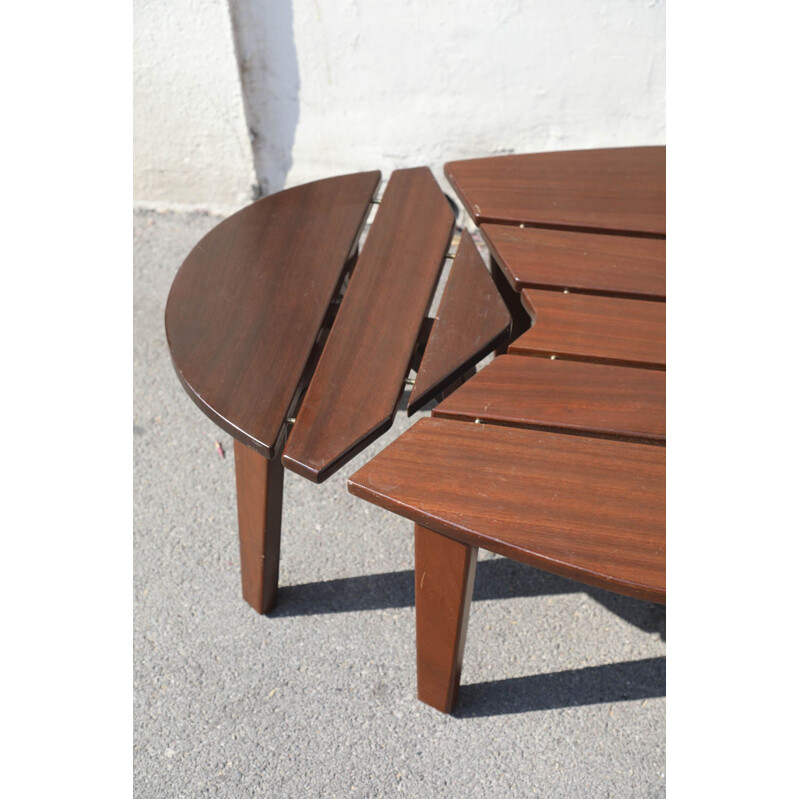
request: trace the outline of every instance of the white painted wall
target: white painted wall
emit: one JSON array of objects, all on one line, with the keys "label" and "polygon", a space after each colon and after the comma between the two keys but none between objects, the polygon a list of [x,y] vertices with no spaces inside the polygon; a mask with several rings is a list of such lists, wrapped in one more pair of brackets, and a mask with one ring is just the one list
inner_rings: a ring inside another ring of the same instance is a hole
[{"label": "white painted wall", "polygon": [[665,7],[659,0],[409,0],[352,0],[337,2],[322,0],[231,0],[243,80],[245,108],[254,138],[256,172],[265,191],[339,173],[380,167],[386,179],[393,168],[428,164],[441,177],[441,165],[448,160],[501,153],[665,143]]},{"label": "white painted wall", "polygon": [[224,209],[245,204],[252,199],[252,185],[256,182],[234,51],[227,0],[134,0],[134,201],[138,205],[166,206],[193,205]]},{"label": "white painted wall", "polygon": [[[394,168],[429,164],[441,180],[441,165],[448,160],[501,153],[665,143],[665,7],[659,0],[282,0],[230,0],[234,37],[224,0],[135,0],[135,191],[138,201],[165,200],[182,203],[239,204],[249,201],[254,172],[265,193],[333,174],[379,168],[387,177]],[[241,71],[241,88],[237,80],[235,57]]]}]

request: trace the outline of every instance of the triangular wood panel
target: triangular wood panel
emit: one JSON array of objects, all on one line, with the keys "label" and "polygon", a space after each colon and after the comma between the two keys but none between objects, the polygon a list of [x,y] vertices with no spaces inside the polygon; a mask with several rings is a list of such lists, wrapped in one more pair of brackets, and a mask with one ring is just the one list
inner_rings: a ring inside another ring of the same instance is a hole
[{"label": "triangular wood panel", "polygon": [[470,235],[466,231],[462,236],[432,329],[408,403],[408,415],[413,414],[449,385],[466,372],[498,345],[508,333],[511,323],[511,317]]}]

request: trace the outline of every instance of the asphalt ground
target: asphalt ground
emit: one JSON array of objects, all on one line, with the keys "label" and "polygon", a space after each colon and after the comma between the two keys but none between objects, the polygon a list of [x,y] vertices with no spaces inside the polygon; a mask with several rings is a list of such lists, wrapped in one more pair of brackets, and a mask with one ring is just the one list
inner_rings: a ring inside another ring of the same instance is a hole
[{"label": "asphalt ground", "polygon": [[665,611],[662,607],[590,588],[481,551],[479,559],[458,705],[451,716],[437,712],[415,699],[412,523],[347,494],[346,478],[411,424],[402,411],[392,430],[320,487],[286,472],[279,599],[272,616],[259,617],[240,597],[232,440],[202,414],[181,388],[170,361],[163,328],[164,305],[173,276],[190,248],[221,219],[204,213],[134,212],[134,797],[462,797],[665,797]]}]

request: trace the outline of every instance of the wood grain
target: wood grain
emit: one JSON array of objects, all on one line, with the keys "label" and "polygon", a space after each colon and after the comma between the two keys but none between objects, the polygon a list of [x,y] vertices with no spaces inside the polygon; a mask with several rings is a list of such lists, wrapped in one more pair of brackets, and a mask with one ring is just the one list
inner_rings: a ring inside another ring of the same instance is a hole
[{"label": "wood grain", "polygon": [[664,300],[666,296],[666,240],[546,230],[498,225],[483,225],[481,233],[492,255],[516,291],[526,288],[555,289],[642,299]]},{"label": "wood grain", "polygon": [[420,525],[415,525],[415,610],[416,618],[418,699],[447,714],[452,710],[458,691],[477,561],[477,548],[441,535]]},{"label": "wood grain", "polygon": [[665,372],[578,362],[505,355],[495,359],[433,410],[433,416],[472,421],[479,419],[486,422],[567,432],[583,433],[665,444]]},{"label": "wood grain", "polygon": [[173,364],[184,387],[196,404],[224,430],[270,459],[275,457],[285,436],[285,425],[322,323],[340,283],[348,258],[356,246],[380,172],[367,172],[314,182],[269,196],[229,217],[203,238],[190,253],[174,279],[166,306],[165,326]]},{"label": "wood grain", "polygon": [[495,157],[449,162],[443,170],[475,223],[527,224],[531,226],[646,234],[664,236],[666,209],[665,197],[666,147],[636,147],[611,149],[568,151]]},{"label": "wood grain", "polygon": [[666,304],[664,303],[525,289],[522,293],[523,303],[534,319],[533,327],[516,339],[507,349],[510,354],[548,357],[553,355],[566,359],[664,370],[666,366]]},{"label": "wood grain", "polygon": [[515,428],[428,418],[422,419],[348,479],[349,492],[446,536],[585,583],[654,602],[665,603],[665,448]]},{"label": "wood grain", "polygon": [[391,176],[318,365],[302,404],[282,458],[286,467],[315,482],[321,482],[391,426],[423,321],[430,305],[452,234],[455,216],[428,168],[397,170]]},{"label": "wood grain", "polygon": [[509,334],[511,323],[511,317],[483,261],[471,236],[464,234],[461,239],[441,300],[408,403],[408,416],[412,414],[473,367]]},{"label": "wood grain", "polygon": [[284,467],[278,459],[269,460],[259,453],[234,439],[234,445],[242,589],[244,600],[260,614],[267,614],[274,606],[277,594],[281,531]]}]

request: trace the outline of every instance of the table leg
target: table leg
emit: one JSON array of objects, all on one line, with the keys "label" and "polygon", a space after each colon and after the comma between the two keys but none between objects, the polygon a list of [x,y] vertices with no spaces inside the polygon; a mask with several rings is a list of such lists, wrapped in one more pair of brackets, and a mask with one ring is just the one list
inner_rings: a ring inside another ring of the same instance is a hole
[{"label": "table leg", "polygon": [[476,566],[477,547],[463,544],[417,524],[415,528],[415,602],[416,610],[418,699],[445,713],[450,713],[457,696]]},{"label": "table leg", "polygon": [[512,317],[512,325],[509,337],[502,345],[495,350],[495,355],[500,355],[506,353],[509,344],[531,327],[532,323],[530,315],[522,304],[521,295],[511,286],[502,269],[492,256],[490,260],[491,268],[491,274],[495,284]]},{"label": "table leg", "polygon": [[266,614],[274,607],[277,591],[281,528],[284,469],[279,456],[270,460],[235,439],[234,445],[242,585],[243,598],[259,613]]}]

